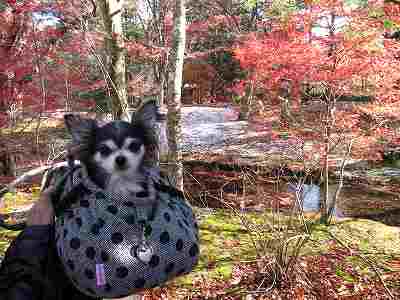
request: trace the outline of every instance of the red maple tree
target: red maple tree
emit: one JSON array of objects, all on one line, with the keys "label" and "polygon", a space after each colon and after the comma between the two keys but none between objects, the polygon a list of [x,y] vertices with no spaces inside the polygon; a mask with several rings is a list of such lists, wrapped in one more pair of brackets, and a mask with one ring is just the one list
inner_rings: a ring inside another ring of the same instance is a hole
[{"label": "red maple tree", "polygon": [[[39,1],[30,0],[21,2],[8,0],[0,14],[0,118],[3,127],[10,119],[10,111],[14,109],[21,110],[25,113],[34,114],[45,111],[51,111],[56,108],[63,107],[67,98],[72,98],[75,92],[86,89],[91,84],[87,77],[89,66],[86,59],[90,51],[89,45],[84,43],[85,39],[90,38],[90,34],[82,32],[71,26],[78,18],[78,13],[71,3],[63,1],[55,1],[50,4],[44,4]],[[41,18],[46,14],[51,15],[50,22],[42,22]],[[87,102],[88,106],[94,103]],[[75,97],[76,101],[80,100]]]},{"label": "red maple tree", "polygon": [[[393,140],[395,133],[392,128],[385,126],[389,112],[393,113],[393,107],[399,105],[400,99],[395,84],[398,80],[398,61],[395,54],[399,46],[397,41],[383,41],[383,18],[376,18],[371,12],[379,8],[372,3],[365,7],[354,8],[345,5],[345,1],[331,0],[308,1],[305,8],[294,13],[284,20],[277,20],[273,23],[269,32],[249,35],[246,40],[240,42],[235,50],[236,57],[249,75],[245,83],[240,82],[236,89],[242,92],[250,83],[266,93],[279,95],[285,83],[293,114],[299,118],[292,118],[291,133],[313,141],[313,149],[307,158],[313,158],[317,152],[320,158],[317,163],[324,172],[324,182],[328,182],[328,169],[331,162],[329,158],[337,144],[347,144],[352,156],[358,158],[379,159],[377,139]],[[304,85],[319,90],[317,105],[319,114],[311,113],[302,102],[304,95]],[[345,98],[350,99],[359,93],[359,85],[368,85],[361,90],[373,101],[364,104],[346,103],[339,101]],[[321,201],[322,216],[326,221],[328,212],[325,201]],[[369,118],[367,129],[362,126],[364,116]],[[359,143],[359,147],[351,149],[352,143]],[[327,183],[324,189],[327,195]]]}]

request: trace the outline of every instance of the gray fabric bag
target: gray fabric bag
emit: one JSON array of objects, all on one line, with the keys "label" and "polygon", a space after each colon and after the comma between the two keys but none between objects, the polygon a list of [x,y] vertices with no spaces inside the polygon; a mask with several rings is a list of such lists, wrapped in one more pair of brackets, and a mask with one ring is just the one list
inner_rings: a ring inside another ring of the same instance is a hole
[{"label": "gray fabric bag", "polygon": [[67,275],[81,292],[93,297],[118,298],[133,294],[144,288],[155,287],[177,276],[190,272],[197,263],[199,254],[198,227],[191,208],[184,198],[183,194],[156,176],[150,170],[146,170],[146,180],[141,183],[143,190],[134,194],[128,199],[122,199],[115,195],[107,195],[86,176],[83,168],[79,167],[67,176],[59,201],[71,203],[57,216],[55,225],[57,250]]}]

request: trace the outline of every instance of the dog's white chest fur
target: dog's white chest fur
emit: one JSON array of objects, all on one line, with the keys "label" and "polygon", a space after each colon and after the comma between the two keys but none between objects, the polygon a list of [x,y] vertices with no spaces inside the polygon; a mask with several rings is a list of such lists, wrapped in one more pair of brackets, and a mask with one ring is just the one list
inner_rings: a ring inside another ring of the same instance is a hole
[{"label": "dog's white chest fur", "polygon": [[113,195],[120,197],[129,197],[133,194],[140,192],[144,190],[142,186],[141,185],[137,183],[137,178],[133,178],[128,176],[125,176],[111,175],[108,183],[105,189],[106,192]]}]

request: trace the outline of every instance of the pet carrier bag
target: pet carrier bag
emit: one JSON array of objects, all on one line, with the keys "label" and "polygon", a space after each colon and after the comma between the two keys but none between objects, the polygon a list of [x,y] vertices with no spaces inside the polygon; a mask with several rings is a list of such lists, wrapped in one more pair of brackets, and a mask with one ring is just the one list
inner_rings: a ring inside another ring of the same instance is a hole
[{"label": "pet carrier bag", "polygon": [[133,194],[128,198],[121,198],[116,195],[107,194],[97,186],[86,176],[83,168],[78,165],[73,168],[59,181],[52,197],[56,212],[55,231],[55,238],[58,255],[68,276],[76,288],[85,294],[93,297],[116,298],[127,296],[145,288],[155,287],[174,277],[190,272],[197,263],[199,254],[198,227],[192,209],[185,200],[183,194],[150,171],[146,169],[146,180],[141,183],[142,190]]}]

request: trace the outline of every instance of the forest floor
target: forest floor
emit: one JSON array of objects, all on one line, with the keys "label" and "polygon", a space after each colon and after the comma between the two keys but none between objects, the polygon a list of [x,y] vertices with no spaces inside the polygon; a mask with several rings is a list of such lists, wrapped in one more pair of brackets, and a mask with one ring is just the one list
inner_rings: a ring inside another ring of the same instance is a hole
[{"label": "forest floor", "polygon": [[[232,159],[232,155],[210,154],[206,157],[202,153],[184,158],[191,163],[184,181],[189,200],[196,205],[195,209],[200,225],[201,255],[199,264],[191,274],[177,279],[162,287],[144,292],[144,299],[371,299],[391,299],[400,299],[400,206],[399,193],[400,187],[398,176],[382,182],[370,176],[344,187],[340,204],[343,212],[347,212],[344,217],[336,220],[329,227],[318,223],[318,213],[313,212],[302,214],[296,209],[294,194],[287,191],[285,177],[280,181],[266,174],[257,174],[243,167],[240,171],[215,169],[193,163],[209,159],[209,163],[229,164]],[[64,145],[67,135],[60,120],[47,120],[40,132],[39,144],[35,145],[35,125],[21,133],[6,133],[6,138],[11,139],[16,152],[20,151],[19,162],[22,170],[29,170],[54,157]],[[29,207],[39,196],[39,178],[34,178],[31,182],[20,186],[16,192],[5,195],[0,213],[9,214],[18,209]],[[17,233],[3,230],[0,233],[0,257]],[[0,177],[0,184],[10,182],[12,178]],[[373,168],[384,167],[379,162]],[[305,238],[304,244],[296,243]],[[359,146],[369,147],[362,142]]]}]

